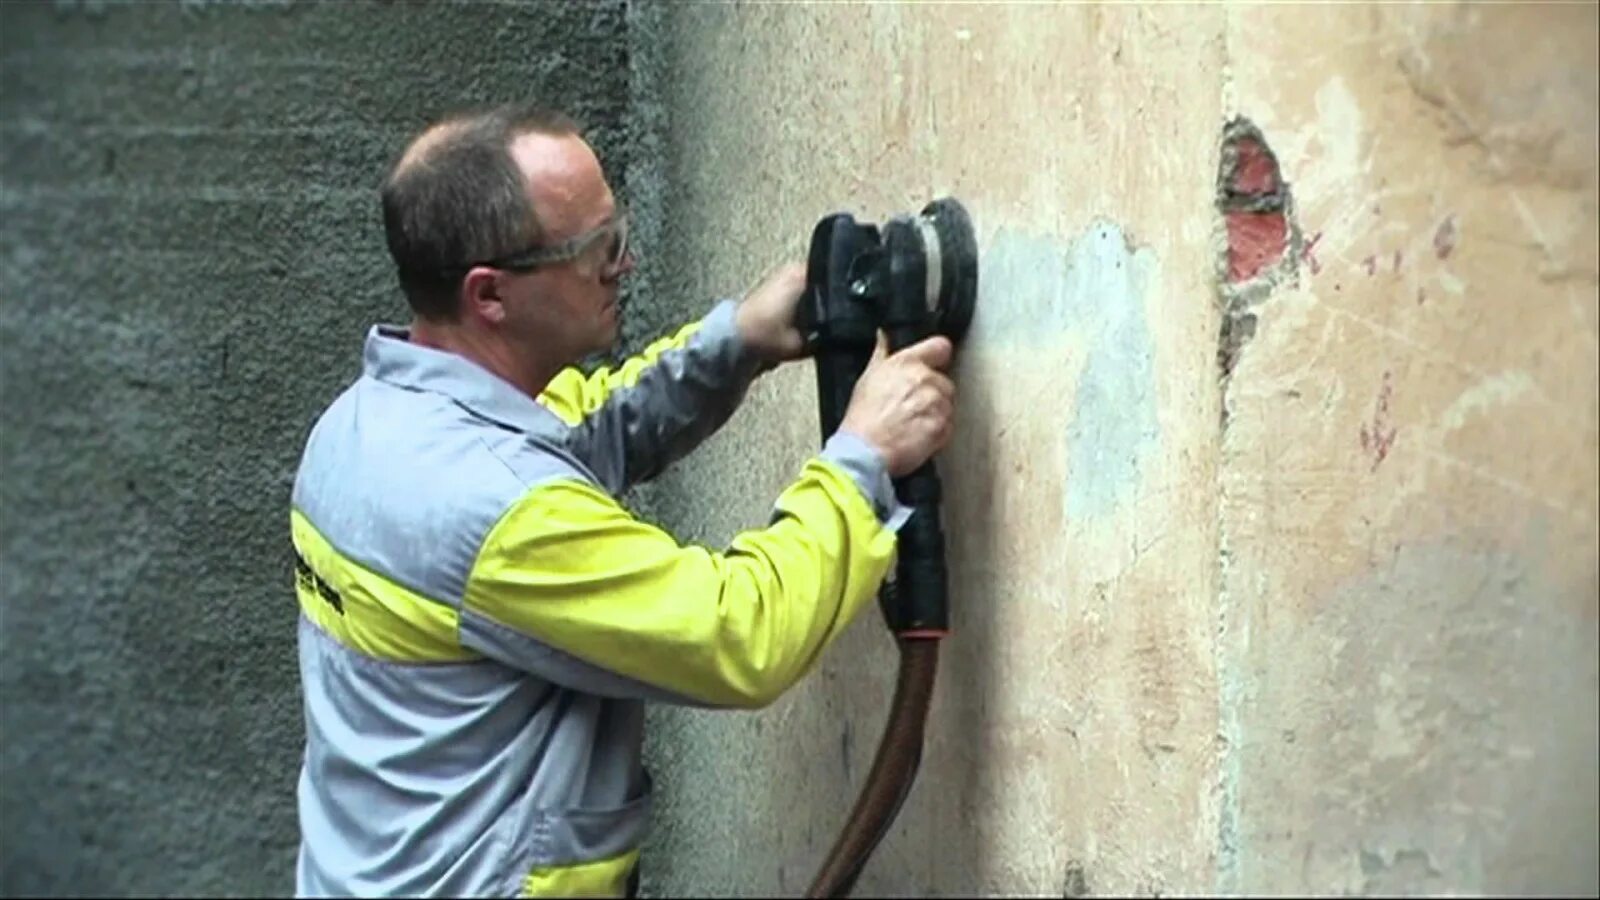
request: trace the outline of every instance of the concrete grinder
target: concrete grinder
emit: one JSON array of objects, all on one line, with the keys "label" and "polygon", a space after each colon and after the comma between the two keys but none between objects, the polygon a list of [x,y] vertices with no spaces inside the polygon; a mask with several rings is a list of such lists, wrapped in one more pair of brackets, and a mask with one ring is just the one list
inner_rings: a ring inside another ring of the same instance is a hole
[{"label": "concrete grinder", "polygon": [[[838,429],[856,383],[872,356],[880,328],[892,352],[939,333],[958,346],[971,323],[979,282],[976,243],[970,218],[960,202],[946,196],[926,205],[917,216],[897,215],[878,227],[841,212],[821,219],[813,230],[808,258],[806,287],[796,318],[816,367],[821,430],[824,442]],[[912,473],[893,482],[897,498],[913,512],[898,531],[897,569],[880,590],[879,606],[900,650],[900,669],[889,718],[871,769],[852,812],[806,895],[812,897],[846,896],[908,795],[920,761],[925,723],[937,665],[938,642],[950,633],[943,529],[940,516],[941,484],[932,458]]]}]

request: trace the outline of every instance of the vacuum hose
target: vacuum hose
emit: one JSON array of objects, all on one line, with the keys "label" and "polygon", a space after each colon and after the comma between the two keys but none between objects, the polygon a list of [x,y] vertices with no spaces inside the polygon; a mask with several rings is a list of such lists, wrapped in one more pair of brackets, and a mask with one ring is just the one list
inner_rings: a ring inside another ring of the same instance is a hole
[{"label": "vacuum hose", "polygon": [[894,820],[915,779],[922,752],[924,729],[936,674],[939,641],[901,637],[899,674],[888,720],[873,764],[851,814],[806,894],[809,898],[847,897],[866,862]]}]

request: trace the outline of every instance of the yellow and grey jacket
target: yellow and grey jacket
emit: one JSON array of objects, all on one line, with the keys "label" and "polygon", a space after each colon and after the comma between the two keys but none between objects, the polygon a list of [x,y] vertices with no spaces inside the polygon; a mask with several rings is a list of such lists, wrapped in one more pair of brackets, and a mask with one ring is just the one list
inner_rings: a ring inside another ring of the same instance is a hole
[{"label": "yellow and grey jacket", "polygon": [[294,486],[291,517],[300,616],[299,649],[307,739],[298,793],[301,833],[296,890],[304,895],[619,895],[636,859],[649,808],[650,784],[640,760],[643,699],[713,707],[762,707],[798,680],[868,601],[888,570],[902,515],[878,454],[852,434],[835,434],[780,497],[768,526],[738,535],[724,552],[686,545],[628,513],[616,497],[693,448],[727,419],[762,366],[736,337],[733,301],[613,369],[562,372],[536,400],[462,357],[409,343],[403,329],[375,325],[366,339],[363,373],[320,417],[309,436]]}]

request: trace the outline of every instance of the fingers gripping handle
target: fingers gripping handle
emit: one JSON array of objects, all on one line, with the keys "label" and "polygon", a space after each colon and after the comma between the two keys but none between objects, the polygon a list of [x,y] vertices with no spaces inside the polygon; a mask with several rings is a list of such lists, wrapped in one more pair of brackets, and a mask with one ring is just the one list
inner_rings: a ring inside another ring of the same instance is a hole
[{"label": "fingers gripping handle", "polygon": [[[948,592],[941,513],[942,486],[935,461],[931,458],[910,474],[894,480],[894,487],[899,501],[913,511],[898,533],[897,576],[880,591],[880,607],[889,628],[904,639],[939,639],[948,635]],[[890,351],[895,352],[928,336],[928,330],[910,327],[888,329]]]}]

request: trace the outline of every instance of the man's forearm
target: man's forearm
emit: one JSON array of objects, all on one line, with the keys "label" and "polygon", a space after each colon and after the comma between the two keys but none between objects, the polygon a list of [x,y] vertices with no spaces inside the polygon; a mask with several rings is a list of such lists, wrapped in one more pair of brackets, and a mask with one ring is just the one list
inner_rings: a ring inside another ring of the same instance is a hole
[{"label": "man's forearm", "polygon": [[573,426],[578,448],[607,488],[618,493],[635,483],[649,479],[686,454],[726,422],[763,366],[763,359],[742,342],[736,323],[737,303],[725,299],[700,320],[655,343],[617,368],[602,369],[584,378],[576,372],[562,374],[541,396],[541,401]]}]

